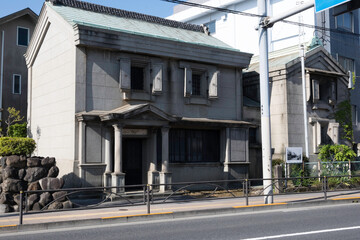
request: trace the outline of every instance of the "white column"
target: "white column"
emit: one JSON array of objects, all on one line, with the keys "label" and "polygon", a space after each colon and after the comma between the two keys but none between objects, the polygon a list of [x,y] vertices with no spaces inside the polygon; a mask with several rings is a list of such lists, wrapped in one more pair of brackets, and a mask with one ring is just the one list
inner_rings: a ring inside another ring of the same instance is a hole
[{"label": "white column", "polygon": [[78,140],[79,145],[78,151],[79,169],[79,174],[81,179],[83,179],[85,177],[85,173],[83,169],[82,170],[82,165],[85,164],[86,150],[86,123],[82,120],[80,120],[78,125],[79,129]]},{"label": "white column", "polygon": [[161,131],[162,135],[162,169],[159,175],[160,177],[160,184],[167,184],[165,185],[161,185],[160,188],[160,192],[164,192],[167,190],[171,189],[171,185],[169,185],[172,181],[171,174],[169,171],[169,127],[162,127]]},{"label": "white column", "polygon": [[147,183],[150,184],[158,184],[159,182],[159,173],[157,170],[157,129],[152,129],[149,141],[149,164],[148,175],[148,179]]},{"label": "white column", "polygon": [[111,154],[111,136],[110,131],[109,129],[105,129],[105,138],[104,136],[105,142],[104,146],[105,156],[105,161],[106,167],[104,177],[104,186],[111,186],[111,176],[113,165],[112,167]]},{"label": "white column", "polygon": [[225,150],[225,155],[224,168],[224,172],[227,173],[229,172],[229,164],[231,156],[230,149],[230,128],[226,128],[225,133],[226,133],[225,136],[226,145]]},{"label": "white column", "polygon": [[122,126],[117,124],[115,124],[114,126],[113,124],[114,130],[114,173],[117,174],[122,173]]},{"label": "white column", "polygon": [[[114,131],[114,172],[112,175],[112,186],[116,187],[120,187],[125,185],[125,175],[122,171],[122,132],[123,128],[121,124],[115,124],[113,125]],[[115,192],[121,192],[125,190],[122,188],[118,188]]]}]

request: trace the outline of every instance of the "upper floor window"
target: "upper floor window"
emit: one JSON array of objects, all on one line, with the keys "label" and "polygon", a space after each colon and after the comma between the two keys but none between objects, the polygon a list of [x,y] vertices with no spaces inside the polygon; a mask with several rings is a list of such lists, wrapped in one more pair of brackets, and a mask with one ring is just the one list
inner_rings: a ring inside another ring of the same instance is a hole
[{"label": "upper floor window", "polygon": [[336,27],[342,29],[349,31],[353,31],[353,14],[350,12],[346,13],[336,16]]},{"label": "upper floor window", "polygon": [[211,21],[207,23],[203,24],[208,28],[208,30],[210,34],[214,34],[216,31],[216,21],[214,20],[212,21]]},{"label": "upper floor window", "polygon": [[18,27],[17,30],[17,45],[22,46],[28,46],[29,40],[29,29],[27,28],[22,27]]},{"label": "upper floor window", "polygon": [[354,64],[354,60],[350,58],[347,58],[342,56],[338,56],[338,61],[341,66],[347,71],[349,71],[354,72],[355,70]]},{"label": "upper floor window", "polygon": [[144,73],[144,67],[138,66],[131,66],[131,89],[134,90],[144,90],[144,78],[145,80]]},{"label": "upper floor window", "polygon": [[192,95],[197,96],[201,96],[201,87],[202,83],[201,85],[202,74],[200,72],[196,73],[198,72],[193,72],[192,77]]},{"label": "upper floor window", "polygon": [[21,94],[21,75],[14,74],[13,77],[13,94]]}]

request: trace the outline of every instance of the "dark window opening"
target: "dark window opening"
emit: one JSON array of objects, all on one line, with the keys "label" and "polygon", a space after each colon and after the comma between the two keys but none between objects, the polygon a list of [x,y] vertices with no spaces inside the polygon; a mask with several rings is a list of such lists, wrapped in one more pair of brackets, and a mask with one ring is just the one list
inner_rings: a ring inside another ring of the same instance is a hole
[{"label": "dark window opening", "polygon": [[219,162],[220,158],[220,140],[219,131],[215,130],[200,130],[178,129],[170,129],[169,137],[170,141],[169,148],[169,152],[170,162],[175,163],[202,162]]},{"label": "dark window opening", "polygon": [[131,66],[131,89],[136,90],[144,90],[144,69],[143,67]]},{"label": "dark window opening", "polygon": [[329,144],[333,144],[332,141],[327,132],[327,125],[325,126],[321,126],[321,144],[324,145]]},{"label": "dark window opening", "polygon": [[25,28],[18,27],[18,33],[17,40],[17,44],[23,46],[28,46],[29,36],[29,30]]},{"label": "dark window opening", "polygon": [[192,95],[199,96],[201,95],[201,74],[195,73],[193,73],[192,76]]},{"label": "dark window opening", "polygon": [[253,143],[254,144],[258,143],[257,138],[257,134],[259,129],[257,128],[250,128],[249,131],[249,143]]},{"label": "dark window opening", "polygon": [[19,75],[14,75],[13,78],[13,94],[21,94],[21,76]]}]

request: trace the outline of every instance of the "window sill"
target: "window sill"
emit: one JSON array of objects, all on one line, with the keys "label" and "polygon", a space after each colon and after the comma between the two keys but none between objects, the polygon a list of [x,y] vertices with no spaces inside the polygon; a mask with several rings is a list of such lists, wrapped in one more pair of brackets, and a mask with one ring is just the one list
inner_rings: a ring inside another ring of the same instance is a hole
[{"label": "window sill", "polygon": [[136,91],[132,90],[134,91],[124,92],[123,93],[123,100],[133,100],[150,101],[154,101],[155,96],[151,96],[151,94],[147,92],[143,91]]},{"label": "window sill", "polygon": [[211,104],[211,103],[207,98],[200,96],[191,96],[187,98],[185,98],[185,104],[190,105],[205,105],[210,106]]},{"label": "window sill", "polygon": [[323,102],[317,102],[319,103],[315,103],[312,105],[312,109],[315,110],[326,110],[330,111],[332,110],[332,106],[327,103]]}]

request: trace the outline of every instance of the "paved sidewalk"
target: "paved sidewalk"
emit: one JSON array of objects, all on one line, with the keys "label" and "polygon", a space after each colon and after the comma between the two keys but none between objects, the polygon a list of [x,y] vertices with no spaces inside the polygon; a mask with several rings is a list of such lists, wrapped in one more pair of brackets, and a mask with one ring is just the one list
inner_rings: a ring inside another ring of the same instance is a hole
[{"label": "paved sidewalk", "polygon": [[309,193],[286,195],[274,195],[274,204],[264,205],[264,197],[253,197],[249,198],[249,204],[247,207],[245,198],[215,199],[196,201],[152,204],[150,210],[150,214],[147,214],[147,205],[127,206],[120,206],[104,208],[88,209],[78,210],[74,209],[67,211],[46,212],[34,213],[25,213],[23,217],[23,225],[19,226],[19,213],[11,213],[0,215],[0,231],[35,228],[44,229],[52,227],[93,224],[97,221],[102,223],[111,220],[115,220],[127,222],[130,221],[143,220],[148,217],[157,218],[163,217],[172,218],[175,216],[207,215],[221,213],[239,211],[237,210],[253,211],[257,208],[268,208],[298,206],[305,204],[330,204],[342,202],[347,203],[360,201],[360,191],[344,191],[340,192],[327,192],[328,201],[324,201],[324,193]]}]

